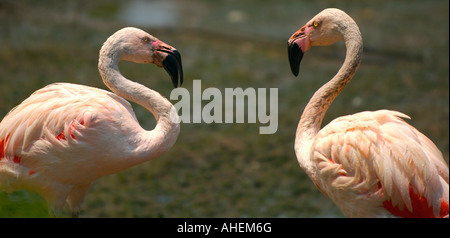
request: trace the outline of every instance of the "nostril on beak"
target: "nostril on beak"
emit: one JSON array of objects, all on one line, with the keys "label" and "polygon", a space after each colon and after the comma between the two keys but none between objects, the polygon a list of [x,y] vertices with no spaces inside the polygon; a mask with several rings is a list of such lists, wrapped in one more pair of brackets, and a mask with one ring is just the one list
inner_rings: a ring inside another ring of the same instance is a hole
[{"label": "nostril on beak", "polygon": [[298,36],[300,36],[305,34],[305,27],[302,27],[300,30],[295,33],[296,38]]}]

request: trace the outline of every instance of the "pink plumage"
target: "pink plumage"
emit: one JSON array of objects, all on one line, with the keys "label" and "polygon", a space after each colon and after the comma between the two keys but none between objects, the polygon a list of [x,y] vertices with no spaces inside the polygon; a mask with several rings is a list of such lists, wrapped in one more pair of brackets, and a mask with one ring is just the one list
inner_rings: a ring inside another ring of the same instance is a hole
[{"label": "pink plumage", "polygon": [[321,124],[325,113],[335,98],[349,82],[360,64],[362,51],[362,38],[358,27],[350,16],[338,9],[325,9],[292,35],[288,41],[289,59],[292,71],[296,76],[299,71],[299,65],[304,53],[312,46],[323,46],[332,44],[338,41],[345,41],[347,52],[344,63],[336,75],[315,93],[305,108],[297,128],[295,144],[295,152],[300,165],[318,188],[334,202],[347,217],[449,217],[449,169],[441,153],[431,140],[402,119],[408,117],[402,113],[388,110],[382,110],[371,112],[363,112],[337,118],[321,129]]},{"label": "pink plumage", "polygon": [[[71,209],[73,216],[77,216],[86,193],[92,182],[103,176],[121,171],[161,155],[170,149],[175,142],[179,133],[178,117],[175,109],[171,103],[157,92],[127,79],[121,75],[117,65],[120,60],[127,60],[139,63],[152,63],[165,68],[171,76],[175,87],[182,78],[181,59],[177,50],[140,29],[128,27],[120,30],[107,39],[100,51],[99,70],[104,82],[114,93],[86,86],[66,83],[55,83],[38,90],[7,114],[0,124],[0,189],[8,191],[27,189],[37,192],[47,200],[51,213],[59,213],[67,201]],[[135,102],[149,110],[157,119],[156,127],[150,131],[144,130],[139,124],[131,106],[125,99]]]}]

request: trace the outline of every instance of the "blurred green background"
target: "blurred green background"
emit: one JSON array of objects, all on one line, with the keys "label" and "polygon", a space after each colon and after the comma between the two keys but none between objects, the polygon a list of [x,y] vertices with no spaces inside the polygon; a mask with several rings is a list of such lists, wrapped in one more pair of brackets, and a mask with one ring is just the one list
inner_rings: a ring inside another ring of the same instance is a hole
[{"label": "blurred green background", "polygon": [[[324,120],[324,124],[339,116],[367,110],[390,109],[404,112],[412,118],[409,122],[435,142],[448,163],[449,153],[449,0],[382,0],[378,1],[284,0],[228,0],[214,1],[200,0],[128,1],[100,0],[60,1],[56,0],[28,1],[0,0],[0,119],[36,90],[53,82],[70,82],[106,89],[101,80],[97,69],[98,51],[107,37],[124,26],[137,26],[178,49],[182,55],[185,78],[184,87],[192,92],[192,79],[202,79],[202,88],[217,87],[223,92],[224,88],[279,88],[279,118],[278,131],[272,135],[259,135],[260,124],[182,124],[178,140],[170,152],[154,160],[119,173],[101,178],[93,184],[86,198],[80,217],[342,217],[340,211],[323,195],[319,192],[298,165],[293,149],[295,130],[304,107],[314,92],[337,72],[345,56],[345,48],[342,43],[327,47],[313,47],[304,57],[299,78],[295,78],[290,72],[287,56],[287,39],[317,13],[328,7],[337,7],[347,12],[358,24],[363,35],[364,47],[363,61],[353,80],[331,106]],[[25,191],[10,193],[0,192],[0,217],[48,217],[46,204],[39,195]],[[163,70],[152,65],[141,65],[124,62],[119,65],[124,76],[155,89],[168,98],[172,88],[169,77]],[[150,129],[156,124],[152,115],[140,106],[132,104],[143,128]],[[64,216],[69,216],[69,210],[66,206]]]}]

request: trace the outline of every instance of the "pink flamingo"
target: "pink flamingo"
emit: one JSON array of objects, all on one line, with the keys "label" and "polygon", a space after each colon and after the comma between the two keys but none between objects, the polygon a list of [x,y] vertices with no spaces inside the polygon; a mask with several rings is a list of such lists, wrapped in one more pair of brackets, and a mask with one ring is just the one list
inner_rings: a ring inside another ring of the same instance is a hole
[{"label": "pink flamingo", "polygon": [[313,45],[323,46],[332,44],[338,41],[344,41],[347,49],[345,61],[336,75],[315,93],[305,108],[300,120],[296,134],[295,151],[300,166],[306,172],[317,187],[335,203],[346,217],[449,217],[449,169],[441,153],[431,140],[400,118],[410,118],[401,112],[385,110],[370,112],[363,112],[337,118],[321,129],[321,124],[327,110],[335,98],[349,82],[360,64],[362,51],[362,39],[358,26],[350,16],[338,9],[325,9],[313,18],[304,26],[292,35],[287,43],[291,70],[296,77],[299,72],[299,65],[304,53]]},{"label": "pink flamingo", "polygon": [[[0,124],[0,188],[6,191],[25,189],[37,192],[47,200],[51,214],[59,215],[67,201],[74,218],[78,215],[84,198],[92,182],[103,176],[115,173],[150,160],[165,153],[174,145],[179,133],[179,120],[176,110],[170,102],[157,92],[125,78],[118,69],[118,61],[125,60],[141,63],[153,63],[160,67],[164,67],[169,74],[175,87],[183,80],[181,57],[177,50],[138,28],[127,27],[118,31],[108,38],[100,50],[98,67],[103,81],[114,93],[88,86],[65,83],[55,83],[38,90],[7,114]],[[157,124],[153,130],[147,131],[140,126],[131,106],[125,99],[132,101],[148,109],[156,117]]]}]

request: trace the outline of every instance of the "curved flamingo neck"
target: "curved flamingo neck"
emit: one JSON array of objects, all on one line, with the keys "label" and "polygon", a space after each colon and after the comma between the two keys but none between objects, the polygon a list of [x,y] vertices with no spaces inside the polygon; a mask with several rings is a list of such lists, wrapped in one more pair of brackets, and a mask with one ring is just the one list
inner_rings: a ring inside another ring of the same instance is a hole
[{"label": "curved flamingo neck", "polygon": [[113,55],[111,56],[100,55],[99,64],[99,70],[105,85],[109,88],[116,94],[121,97],[138,104],[144,107],[151,112],[158,121],[160,116],[169,116],[168,113],[173,105],[168,100],[157,92],[138,83],[129,80],[123,76],[118,68],[118,63],[121,59]]},{"label": "curved flamingo neck", "polygon": [[346,57],[344,62],[337,74],[329,81],[318,90],[314,94],[306,106],[299,122],[296,134],[295,150],[300,164],[307,172],[310,167],[309,156],[310,147],[314,138],[320,130],[323,119],[327,110],[337,96],[352,78],[360,63],[363,47],[361,34],[358,27],[353,20],[349,23],[347,20],[345,25],[341,25],[341,31],[346,47]]},{"label": "curved flamingo neck", "polygon": [[138,127],[139,134],[136,143],[135,158],[129,160],[134,164],[140,163],[162,154],[170,149],[175,142],[179,133],[179,119],[175,107],[167,99],[157,92],[138,83],[129,80],[122,75],[118,68],[118,64],[121,59],[120,54],[115,48],[105,44],[101,49],[100,54],[98,68],[104,84],[116,94],[121,97],[138,104],[144,107],[152,113],[156,120],[156,127],[150,131],[146,131]]}]

